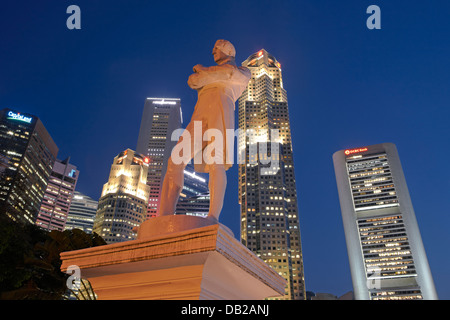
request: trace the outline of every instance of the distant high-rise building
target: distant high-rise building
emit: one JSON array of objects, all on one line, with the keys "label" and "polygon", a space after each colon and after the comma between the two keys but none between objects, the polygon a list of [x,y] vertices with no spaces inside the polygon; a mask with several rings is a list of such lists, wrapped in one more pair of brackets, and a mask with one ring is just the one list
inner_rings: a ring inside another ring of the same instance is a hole
[{"label": "distant high-rise building", "polygon": [[183,188],[180,195],[180,198],[188,198],[194,196],[199,196],[197,195],[208,193],[209,188],[208,185],[208,175],[203,173],[199,173],[195,171],[193,163],[189,163],[186,167],[184,171],[184,183]]},{"label": "distant high-rise building", "polygon": [[180,198],[177,204],[175,214],[182,214],[195,216],[206,217],[208,216],[210,205],[210,196],[208,192],[206,193],[197,195],[185,198]]},{"label": "distant high-rise building", "polygon": [[399,300],[422,299],[438,299],[419,229],[396,146],[390,142],[365,147],[338,151],[334,153],[333,158],[345,234],[355,297],[358,300]]},{"label": "distant high-rise building", "polygon": [[137,145],[136,152],[149,157],[150,160],[148,172],[147,183],[150,187],[150,192],[147,213],[147,218],[157,216],[158,212],[162,185],[167,168],[167,164],[173,148],[177,142],[171,139],[173,131],[181,127],[182,121],[182,114],[181,110],[180,99],[172,98],[147,98],[144,106]]},{"label": "distant high-rise building", "polygon": [[0,179],[2,179],[4,173],[9,166],[9,162],[10,158],[5,156],[2,154],[0,154]]},{"label": "distant high-rise building", "polygon": [[184,171],[184,183],[176,208],[175,214],[184,214],[207,217],[209,211],[210,201],[207,175],[195,172],[193,164],[188,164]]},{"label": "distant high-rise building", "polygon": [[2,164],[3,170],[0,182],[0,214],[5,214],[14,220],[34,224],[36,220],[52,169],[58,152],[58,148],[44,126],[40,119],[34,115],[22,113],[9,109],[1,109],[0,114],[0,153],[2,157]]},{"label": "distant high-rise building", "polygon": [[75,165],[69,163],[70,158],[68,158],[63,161],[57,159],[54,164],[47,186],[40,208],[35,224],[46,230],[55,230],[64,231],[66,221],[70,208],[76,185],[79,173]]},{"label": "distant high-rise building", "polygon": [[104,184],[95,219],[93,231],[99,235],[108,243],[120,242],[135,239],[137,234],[133,229],[141,224],[146,219],[146,210],[150,189],[146,182],[149,165],[149,158],[130,149],[127,149],[114,158],[110,173],[108,182]]},{"label": "distant high-rise building", "polygon": [[66,221],[65,230],[80,229],[89,234],[92,234],[93,230],[94,221],[96,214],[98,206],[98,201],[96,201],[90,197],[81,193],[75,190],[68,216]]},{"label": "distant high-rise building", "polygon": [[239,200],[241,207],[241,241],[288,281],[284,299],[306,299],[301,242],[292,146],[287,94],[284,88],[280,63],[264,49],[248,57],[241,65],[250,69],[252,75],[249,83],[239,100],[239,126],[238,149],[240,163],[238,168]]}]

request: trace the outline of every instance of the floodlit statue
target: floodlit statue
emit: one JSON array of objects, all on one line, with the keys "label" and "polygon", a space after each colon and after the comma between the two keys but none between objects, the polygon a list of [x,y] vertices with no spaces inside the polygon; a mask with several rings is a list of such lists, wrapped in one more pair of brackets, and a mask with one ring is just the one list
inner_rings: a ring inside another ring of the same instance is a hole
[{"label": "floodlit statue", "polygon": [[[175,213],[176,205],[184,184],[184,167],[194,158],[194,166],[196,171],[209,173],[210,209],[207,217],[217,222],[222,209],[227,181],[226,172],[233,164],[233,146],[226,131],[234,131],[234,115],[235,103],[245,89],[251,77],[250,70],[244,67],[237,67],[235,61],[236,48],[227,40],[218,40],[215,44],[212,53],[217,66],[205,67],[199,64],[193,67],[194,73],[188,78],[188,86],[198,91],[198,100],[191,121],[187,126],[173,150],[168,162],[167,170],[162,188],[160,208],[160,216],[171,215]],[[178,154],[181,144],[189,143],[189,152],[184,151],[182,155]]]}]

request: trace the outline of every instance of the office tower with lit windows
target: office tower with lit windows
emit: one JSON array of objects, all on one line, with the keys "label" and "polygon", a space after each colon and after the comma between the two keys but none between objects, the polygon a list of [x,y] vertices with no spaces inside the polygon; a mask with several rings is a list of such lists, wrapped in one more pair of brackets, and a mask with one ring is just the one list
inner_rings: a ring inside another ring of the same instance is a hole
[{"label": "office tower with lit windows", "polygon": [[239,169],[239,202],[241,206],[241,241],[288,281],[284,298],[292,300],[305,299],[305,290],[301,242],[292,146],[287,94],[283,84],[281,64],[264,49],[248,57],[241,65],[250,69],[252,75],[247,88],[239,99],[239,134],[238,139]]},{"label": "office tower with lit windows", "polygon": [[64,231],[66,221],[70,208],[76,185],[79,173],[75,165],[69,163],[70,158],[68,158],[63,161],[57,159],[54,164],[39,211],[35,224],[46,230],[55,230]]},{"label": "office tower with lit windows", "polygon": [[146,212],[150,188],[146,183],[149,165],[149,158],[130,149],[128,149],[115,156],[111,169],[108,182],[104,184],[95,219],[93,231],[99,235],[108,243],[114,243],[136,239],[137,234],[135,228],[139,226],[146,218]]},{"label": "office tower with lit windows", "polygon": [[98,206],[98,201],[97,201],[86,195],[85,195],[78,191],[75,191],[65,226],[65,230],[80,229],[89,234],[92,234],[93,230],[94,221],[96,214]]},{"label": "office tower with lit windows", "polygon": [[0,151],[3,170],[0,182],[0,214],[5,214],[14,220],[34,224],[37,216],[58,151],[58,148],[41,121],[38,117],[9,109],[1,109],[0,114]]},{"label": "office tower with lit windows", "polygon": [[175,214],[183,214],[206,217],[209,212],[210,198],[209,194],[208,179],[207,175],[205,174],[195,172],[193,164],[188,164],[184,171],[184,183],[176,208]]},{"label": "office tower with lit windows", "polygon": [[333,156],[334,165],[351,273],[356,300],[385,300],[438,299],[424,247],[396,146],[390,142],[364,147],[337,151]]},{"label": "office tower with lit windows", "polygon": [[150,187],[150,192],[147,213],[147,218],[157,216],[158,212],[162,185],[167,168],[167,165],[171,152],[178,140],[172,141],[172,134],[176,129],[180,129],[182,122],[182,115],[180,99],[174,98],[147,98],[144,107],[137,144],[136,152],[149,157],[150,161],[148,171],[147,183]]}]

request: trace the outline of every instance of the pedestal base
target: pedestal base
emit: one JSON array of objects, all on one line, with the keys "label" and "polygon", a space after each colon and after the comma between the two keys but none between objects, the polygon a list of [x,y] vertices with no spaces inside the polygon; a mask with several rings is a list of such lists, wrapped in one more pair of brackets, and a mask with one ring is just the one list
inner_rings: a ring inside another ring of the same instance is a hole
[{"label": "pedestal base", "polygon": [[142,299],[152,300],[156,299],[169,300],[259,300],[283,295],[286,281],[252,252],[235,239],[231,231],[222,225],[201,217],[179,215],[151,218],[142,225],[138,233],[138,239],[121,243],[61,253],[62,264],[61,269],[64,273],[70,265],[77,265],[81,270],[81,277],[89,280],[98,298],[103,300]]}]

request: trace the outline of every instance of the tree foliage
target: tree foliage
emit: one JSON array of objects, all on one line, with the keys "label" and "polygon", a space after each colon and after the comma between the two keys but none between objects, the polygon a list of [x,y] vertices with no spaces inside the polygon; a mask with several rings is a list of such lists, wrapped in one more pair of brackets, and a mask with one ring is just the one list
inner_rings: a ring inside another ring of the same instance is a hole
[{"label": "tree foliage", "polygon": [[18,223],[0,214],[0,299],[29,300],[62,300],[66,291],[66,281],[69,275],[60,271],[61,263],[60,252],[82,249],[107,244],[98,234],[88,234],[78,229],[46,232],[35,225]]}]

